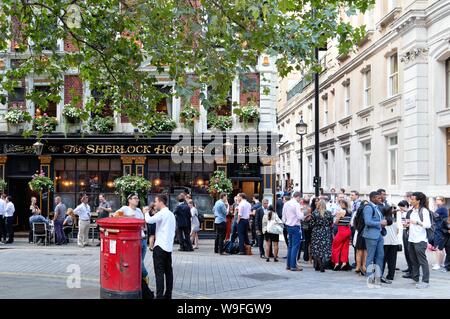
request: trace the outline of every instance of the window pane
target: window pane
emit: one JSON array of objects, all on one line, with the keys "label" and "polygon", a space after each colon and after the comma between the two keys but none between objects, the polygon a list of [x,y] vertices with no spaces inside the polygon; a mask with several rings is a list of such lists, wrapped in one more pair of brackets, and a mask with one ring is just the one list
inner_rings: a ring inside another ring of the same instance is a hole
[{"label": "window pane", "polygon": [[398,140],[397,136],[392,136],[394,137],[390,137],[390,145],[396,145],[398,144]]},{"label": "window pane", "polygon": [[77,169],[78,171],[82,171],[87,170],[87,160],[85,159],[77,159]]},{"label": "window pane", "polygon": [[60,171],[64,170],[64,159],[55,159],[54,166],[55,171]]},{"label": "window pane", "polygon": [[121,169],[121,160],[119,159],[112,159],[111,162],[111,171],[119,171],[120,173]]},{"label": "window pane", "polygon": [[160,159],[159,162],[159,171],[163,172],[167,172],[170,171],[169,168],[169,160],[167,159]]},{"label": "window pane", "polygon": [[75,170],[75,159],[66,159],[65,162],[65,169],[66,171],[71,170]]},{"label": "window pane", "polygon": [[158,170],[158,159],[150,159],[148,162],[148,170],[153,172],[157,172]]},{"label": "window pane", "polygon": [[98,160],[96,159],[89,159],[88,162],[88,170],[91,171],[98,171]]},{"label": "window pane", "polygon": [[110,169],[109,164],[109,160],[107,159],[100,159],[99,162],[99,170],[102,171],[109,171]]},{"label": "window pane", "polygon": [[395,74],[392,79],[392,94],[394,94],[398,93],[398,74]]},{"label": "window pane", "polygon": [[449,58],[446,62],[446,70],[447,74],[446,81],[446,88],[447,92],[446,96],[447,100],[447,108],[450,108],[450,60]]}]

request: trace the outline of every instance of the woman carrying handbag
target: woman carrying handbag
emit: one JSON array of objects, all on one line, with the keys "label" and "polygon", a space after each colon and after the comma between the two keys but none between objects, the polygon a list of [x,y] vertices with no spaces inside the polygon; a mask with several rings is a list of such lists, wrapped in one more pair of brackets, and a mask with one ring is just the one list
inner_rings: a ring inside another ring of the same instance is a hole
[{"label": "woman carrying handbag", "polygon": [[283,233],[283,224],[281,220],[276,213],[273,212],[273,210],[269,210],[263,217],[262,222],[262,231],[264,235],[266,243],[265,254],[266,252],[266,261],[269,262],[270,260],[269,253],[270,255],[270,246],[272,242],[273,244],[274,262],[278,262],[279,239],[279,235]]}]

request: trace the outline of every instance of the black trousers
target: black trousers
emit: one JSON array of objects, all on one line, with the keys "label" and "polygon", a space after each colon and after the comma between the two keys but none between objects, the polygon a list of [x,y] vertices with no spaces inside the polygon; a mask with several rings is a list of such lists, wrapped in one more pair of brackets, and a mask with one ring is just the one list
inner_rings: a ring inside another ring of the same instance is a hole
[{"label": "black trousers", "polygon": [[224,251],[224,242],[226,234],[226,222],[222,222],[222,223],[215,224],[216,230],[216,234],[214,250],[215,253],[223,253]]},{"label": "black trousers", "polygon": [[244,243],[246,244],[250,244],[248,236],[248,231],[249,223],[248,219],[240,219],[240,221],[238,224],[238,231],[239,245],[239,249],[240,253],[245,253],[245,250]]},{"label": "black trousers", "polygon": [[190,238],[191,227],[186,226],[184,227],[178,227],[177,232],[178,230],[178,236],[180,245],[180,249],[183,250],[188,251],[193,250]]},{"label": "black trousers", "polygon": [[388,273],[385,277],[390,280],[394,280],[395,271],[397,258],[398,246],[399,245],[385,245],[384,248],[384,255],[383,274],[387,264],[388,269]]},{"label": "black trousers", "polygon": [[6,217],[6,229],[7,235],[8,237],[7,242],[12,243],[14,240],[13,220],[13,216],[9,217]]},{"label": "black trousers", "polygon": [[[156,299],[172,299],[173,279],[173,274],[171,252],[167,252],[158,246],[155,246],[153,250],[153,260],[154,268],[156,283]],[[165,280],[165,287],[164,285],[164,278]],[[164,294],[164,287],[166,292]]]},{"label": "black trousers", "polygon": [[300,260],[301,255],[301,251],[303,251],[303,260],[305,261],[309,261],[310,257],[309,252],[309,247],[311,242],[312,230],[308,229],[302,229],[303,239],[301,243],[299,251],[298,250],[297,260]]},{"label": "black trousers", "polygon": [[450,238],[444,238],[444,246],[446,254],[444,265],[445,269],[450,270]]},{"label": "black trousers", "polygon": [[6,241],[6,231],[5,222],[6,220],[4,216],[2,215],[0,215],[0,240]]},{"label": "black trousers", "polygon": [[250,223],[250,227],[252,238],[252,244],[254,244],[257,240],[256,229],[255,222],[255,218],[252,216],[251,215],[249,222]]},{"label": "black trousers", "polygon": [[407,264],[407,268],[410,273],[411,271],[411,262],[409,250],[409,241],[408,243],[409,231],[407,230],[403,230],[403,237],[402,235],[403,243],[403,248]]},{"label": "black trousers", "polygon": [[427,242],[413,243],[409,242],[409,250],[412,270],[411,273],[412,279],[417,282],[419,282],[420,273],[419,270],[420,266],[422,269],[423,276],[422,278],[422,282],[429,283],[429,277],[430,275],[428,262],[426,256]]},{"label": "black trousers", "polygon": [[257,235],[257,239],[259,250],[260,256],[265,256],[264,245],[264,234],[263,236],[262,231],[258,231]]}]

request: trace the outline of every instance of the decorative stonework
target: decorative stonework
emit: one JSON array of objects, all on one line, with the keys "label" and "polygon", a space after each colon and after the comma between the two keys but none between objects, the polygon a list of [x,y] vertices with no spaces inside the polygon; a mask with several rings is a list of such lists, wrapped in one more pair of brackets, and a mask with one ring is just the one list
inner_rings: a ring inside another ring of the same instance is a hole
[{"label": "decorative stonework", "polygon": [[427,53],[429,49],[427,48],[415,48],[401,55],[400,60],[403,63],[407,64],[422,56],[425,56]]}]

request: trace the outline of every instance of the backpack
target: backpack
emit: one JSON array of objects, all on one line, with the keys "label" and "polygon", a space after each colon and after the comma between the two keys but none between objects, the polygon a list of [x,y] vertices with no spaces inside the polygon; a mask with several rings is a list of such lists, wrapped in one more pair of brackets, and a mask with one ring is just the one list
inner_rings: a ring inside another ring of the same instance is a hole
[{"label": "backpack", "polygon": [[[426,229],[425,228],[426,232],[428,243],[433,244],[435,235],[436,225],[436,221],[439,217],[439,215],[429,210],[430,214],[430,217],[431,227]],[[422,211],[423,207],[422,206],[419,210],[419,217],[421,221],[422,223],[423,221],[423,215]]]},{"label": "backpack", "polygon": [[239,247],[238,243],[234,242],[232,242],[229,240],[225,242],[224,247],[225,252],[229,254],[235,254],[239,253]]},{"label": "backpack", "polygon": [[364,209],[369,203],[366,201],[362,201],[360,205],[357,210],[354,220],[354,228],[359,232],[357,233],[362,233],[365,227],[364,215],[363,213]]}]

